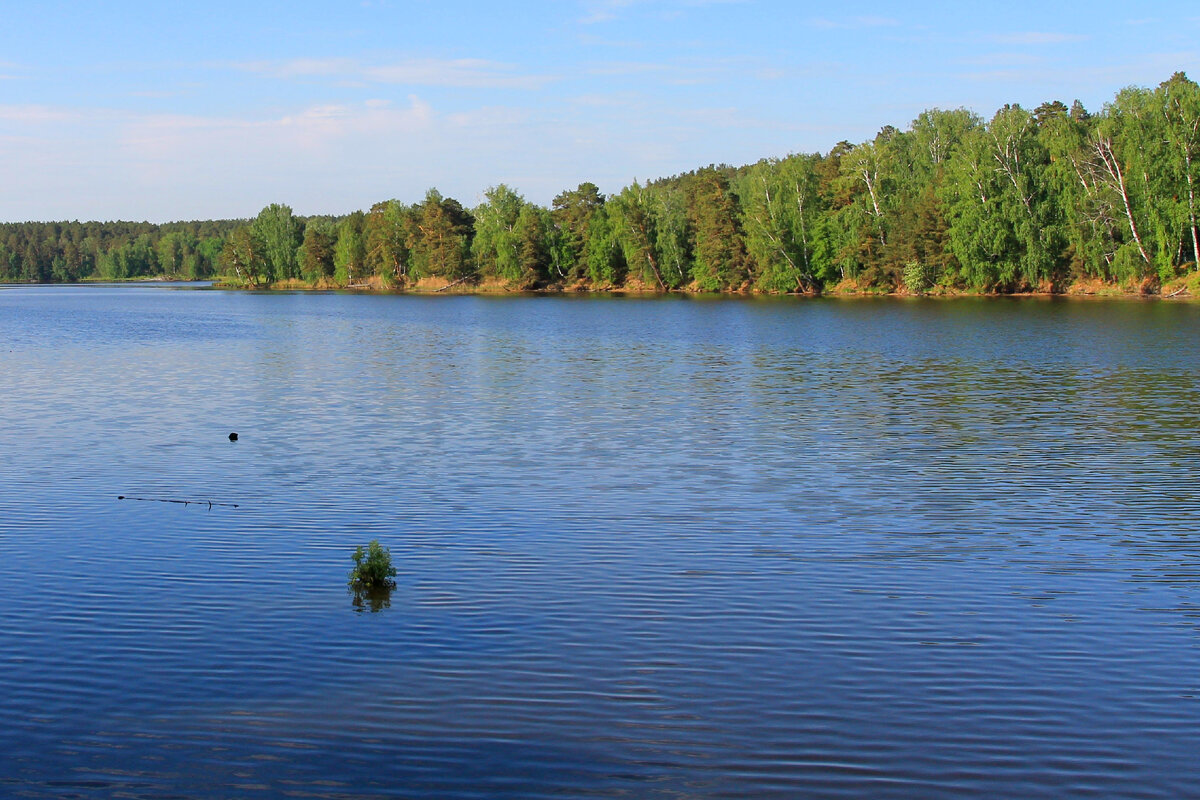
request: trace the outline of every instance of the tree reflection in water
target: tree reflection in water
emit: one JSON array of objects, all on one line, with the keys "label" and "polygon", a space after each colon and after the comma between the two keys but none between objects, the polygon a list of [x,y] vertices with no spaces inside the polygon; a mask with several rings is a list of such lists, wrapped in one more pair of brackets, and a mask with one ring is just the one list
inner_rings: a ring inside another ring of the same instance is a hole
[{"label": "tree reflection in water", "polygon": [[367,611],[376,613],[391,606],[391,587],[383,587],[364,588],[360,587],[350,587],[349,591],[352,596],[352,604],[355,610],[360,613]]}]

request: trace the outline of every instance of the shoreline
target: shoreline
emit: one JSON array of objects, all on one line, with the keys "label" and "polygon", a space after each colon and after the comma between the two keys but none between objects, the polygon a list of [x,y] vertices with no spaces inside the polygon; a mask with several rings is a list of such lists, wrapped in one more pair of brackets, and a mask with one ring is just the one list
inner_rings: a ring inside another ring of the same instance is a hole
[{"label": "shoreline", "polygon": [[1193,273],[1162,285],[1150,284],[1128,287],[1096,281],[1078,282],[1064,288],[1015,291],[984,291],[941,287],[924,293],[857,285],[846,282],[819,291],[775,292],[744,290],[704,291],[690,287],[663,289],[636,283],[617,287],[553,284],[537,287],[519,288],[497,281],[486,280],[474,282],[425,279],[410,286],[387,286],[376,276],[366,283],[343,286],[330,281],[312,282],[295,279],[254,286],[233,280],[229,276],[195,279],[167,276],[147,276],[120,279],[86,278],[74,283],[5,282],[5,288],[28,286],[160,285],[170,283],[208,284],[204,288],[233,291],[358,293],[372,295],[456,296],[603,296],[725,298],[842,298],[846,299],[887,298],[928,299],[1001,298],[1081,298],[1192,301],[1200,300],[1200,273]]},{"label": "shoreline", "polygon": [[1010,292],[966,290],[944,288],[922,293],[840,285],[820,291],[788,292],[734,291],[702,291],[686,287],[667,289],[638,285],[615,287],[594,287],[583,285],[552,285],[540,287],[518,288],[492,282],[444,284],[432,289],[427,280],[407,287],[386,286],[377,280],[370,283],[347,286],[291,280],[260,286],[250,286],[218,279],[212,280],[211,289],[258,292],[329,292],[377,295],[457,296],[609,296],[727,298],[901,298],[917,299],[1006,298],[1086,298],[1190,301],[1200,299],[1200,290],[1188,276],[1161,286],[1124,287],[1100,283],[1078,283],[1059,290],[1030,290]]}]

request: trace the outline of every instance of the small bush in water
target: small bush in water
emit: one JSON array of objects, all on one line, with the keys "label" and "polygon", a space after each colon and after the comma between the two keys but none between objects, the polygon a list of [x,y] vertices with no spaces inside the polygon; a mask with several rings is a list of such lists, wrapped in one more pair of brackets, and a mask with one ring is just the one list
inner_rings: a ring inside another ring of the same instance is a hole
[{"label": "small bush in water", "polygon": [[394,577],[397,573],[396,568],[392,565],[390,551],[379,544],[378,540],[372,540],[365,551],[361,545],[357,547],[352,557],[355,564],[349,575],[349,586],[354,589],[369,591],[394,589],[395,585]]}]

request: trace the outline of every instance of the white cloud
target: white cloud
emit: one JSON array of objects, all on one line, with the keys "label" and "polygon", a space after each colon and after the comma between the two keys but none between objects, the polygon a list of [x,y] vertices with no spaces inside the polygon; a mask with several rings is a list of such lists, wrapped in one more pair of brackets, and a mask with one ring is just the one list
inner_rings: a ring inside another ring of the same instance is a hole
[{"label": "white cloud", "polygon": [[416,85],[470,88],[537,89],[553,80],[551,76],[522,74],[511,65],[478,59],[457,59],[453,60],[419,59],[388,65],[364,68],[361,73],[365,78],[379,82]]},{"label": "white cloud", "polygon": [[1028,53],[1006,52],[995,52],[970,56],[961,60],[961,63],[976,66],[999,66],[1003,67],[1018,66],[1030,66],[1044,62],[1044,57]]},{"label": "white cloud", "polygon": [[591,93],[579,95],[569,98],[567,102],[581,107],[610,109],[608,108],[624,109],[640,99],[636,93],[628,92],[612,93]]},{"label": "white cloud", "polygon": [[[636,94],[579,96],[555,106],[486,106],[446,111],[415,95],[394,103],[378,99],[300,105],[283,113],[204,116],[38,106],[0,106],[0,172],[6,184],[25,187],[22,192],[0,195],[0,219],[129,218],[158,220],[250,217],[269,202],[286,202],[300,214],[343,213],[392,197],[415,203],[431,185],[469,205],[483,188],[504,181],[543,205],[563,189],[589,179],[607,192],[618,191],[635,175],[655,177],[715,161],[739,163],[794,148],[794,131],[763,129],[779,123],[750,117],[723,103],[711,108],[674,108]],[[748,141],[731,142],[728,129],[747,125]]]},{"label": "white cloud", "polygon": [[877,28],[899,27],[901,22],[893,18],[877,16],[859,16],[841,20],[836,20],[824,17],[812,18],[807,22],[811,27],[828,30],[842,29],[851,30]]},{"label": "white cloud", "polygon": [[1018,45],[1047,45],[1072,43],[1086,41],[1089,37],[1079,34],[1072,34],[1052,32],[1040,32],[1033,31],[1004,34],[999,34],[987,37],[991,40],[1001,44]]},{"label": "white cloud", "polygon": [[898,27],[901,23],[893,18],[877,16],[862,16],[856,17],[852,20],[853,25],[857,27]]},{"label": "white cloud", "polygon": [[616,19],[619,11],[633,5],[638,0],[600,0],[585,3],[586,15],[580,19],[580,23],[588,25],[611,21]]},{"label": "white cloud", "polygon": [[234,66],[247,71],[264,74],[283,79],[300,77],[323,76],[339,76],[355,70],[356,65],[353,60],[344,58],[328,59],[318,59],[307,58],[273,62],[267,61],[245,62]]},{"label": "white cloud", "polygon": [[582,3],[585,14],[578,22],[587,25],[615,21],[620,17],[622,12],[635,6],[643,6],[647,7],[658,6],[666,13],[676,17],[682,9],[693,8],[702,8],[720,5],[741,4],[751,2],[751,0],[587,0]]},{"label": "white cloud", "polygon": [[514,65],[482,59],[408,59],[389,63],[365,64],[352,59],[336,58],[332,59],[298,59],[274,62],[259,61],[236,64],[236,68],[281,79],[326,78],[334,80],[341,85],[359,85],[375,83],[461,88],[508,89],[536,90],[555,80],[552,76],[521,73]]},{"label": "white cloud", "polygon": [[221,152],[236,153],[250,151],[321,154],[324,148],[336,148],[338,142],[375,134],[410,135],[430,131],[436,117],[431,105],[412,94],[407,107],[393,108],[390,103],[366,102],[359,104],[324,104],[309,106],[279,117],[260,119],[228,117],[216,118],[182,115],[136,115],[124,120],[120,145],[141,159],[175,161],[207,152],[219,160]]},{"label": "white cloud", "polygon": [[586,70],[589,75],[601,77],[610,77],[664,73],[674,69],[670,64],[654,62],[612,61],[595,64]]},{"label": "white cloud", "polygon": [[68,109],[41,105],[2,105],[0,109],[0,121],[11,122],[21,124],[37,124],[55,122],[73,122],[80,119],[80,112]]},{"label": "white cloud", "polygon": [[[0,219],[65,218],[216,218],[251,215],[267,203],[282,198],[312,211],[342,212],[400,192],[409,184],[402,172],[418,174],[421,189],[455,173],[451,166],[452,138],[444,133],[456,127],[440,118],[426,101],[412,95],[406,105],[371,103],[314,105],[272,117],[204,116],[123,112],[109,109],[75,110],[33,106],[0,106],[0,172],[10,184],[28,187],[20,196],[0,197]],[[72,211],[62,211],[65,199]]]},{"label": "white cloud", "polygon": [[[1054,97],[1093,97],[1093,103],[1103,103],[1110,99],[1114,88],[1124,85],[1154,86],[1166,79],[1175,71],[1200,62],[1200,51],[1191,50],[1173,52],[1147,53],[1123,61],[1071,70],[1071,81],[1064,84],[1058,71],[1037,66],[1040,60],[1023,69],[1017,66],[1007,69],[1000,68],[960,74],[960,78],[979,83],[996,83],[1023,92],[1036,92],[1028,95],[1028,101],[1040,101]],[[970,102],[980,111],[987,109],[990,104],[982,102]]]}]

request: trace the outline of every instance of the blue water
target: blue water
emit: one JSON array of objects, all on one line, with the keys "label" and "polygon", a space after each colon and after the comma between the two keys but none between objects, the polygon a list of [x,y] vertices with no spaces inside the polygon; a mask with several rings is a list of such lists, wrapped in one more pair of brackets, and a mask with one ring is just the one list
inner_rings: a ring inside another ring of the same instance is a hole
[{"label": "blue water", "polygon": [[[0,797],[798,798],[1200,797],[1200,306],[1165,302],[1008,300],[780,300],[257,294],[158,286],[0,288]],[[390,548],[400,575],[386,607],[357,604],[345,586],[352,551],[374,538]]]}]

